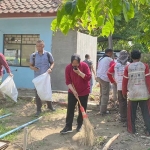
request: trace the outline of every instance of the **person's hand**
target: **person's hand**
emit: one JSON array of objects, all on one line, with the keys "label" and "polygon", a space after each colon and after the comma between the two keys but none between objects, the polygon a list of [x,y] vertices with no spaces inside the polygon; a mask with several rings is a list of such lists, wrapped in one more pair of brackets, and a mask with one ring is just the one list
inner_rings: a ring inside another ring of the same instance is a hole
[{"label": "person's hand", "polygon": [[52,72],[52,69],[49,68],[47,71],[49,74]]},{"label": "person's hand", "polygon": [[79,69],[75,70],[74,68],[73,71],[79,75],[81,72]]},{"label": "person's hand", "polygon": [[78,93],[75,91],[73,91],[74,96],[77,98],[78,98]]},{"label": "person's hand", "polygon": [[13,74],[11,73],[9,73],[9,76],[13,77]]},{"label": "person's hand", "polygon": [[35,71],[39,71],[39,68],[35,67],[33,67],[34,72]]},{"label": "person's hand", "polygon": [[97,76],[94,77],[97,82]]},{"label": "person's hand", "polygon": [[112,84],[117,85],[117,83],[115,82]]}]

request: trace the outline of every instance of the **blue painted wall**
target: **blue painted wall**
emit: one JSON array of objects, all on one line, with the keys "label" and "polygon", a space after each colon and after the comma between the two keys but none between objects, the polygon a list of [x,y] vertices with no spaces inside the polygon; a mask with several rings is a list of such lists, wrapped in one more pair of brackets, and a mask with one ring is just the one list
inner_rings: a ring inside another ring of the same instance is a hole
[{"label": "blue painted wall", "polygon": [[[0,19],[0,52],[3,52],[3,35],[6,34],[40,34],[40,39],[44,40],[45,44],[45,50],[50,51],[51,51],[52,37],[52,32],[50,29],[50,25],[53,19],[54,18],[24,18],[14,19],[16,18],[10,19],[10,18],[8,19]],[[12,73],[14,74],[14,81],[18,89],[19,88],[24,88],[33,89],[34,87],[32,80],[34,76],[33,75],[33,71],[28,67],[13,67],[11,66]],[[7,78],[7,74],[5,74],[3,79]],[[17,69],[17,71],[13,71],[13,70]]]}]

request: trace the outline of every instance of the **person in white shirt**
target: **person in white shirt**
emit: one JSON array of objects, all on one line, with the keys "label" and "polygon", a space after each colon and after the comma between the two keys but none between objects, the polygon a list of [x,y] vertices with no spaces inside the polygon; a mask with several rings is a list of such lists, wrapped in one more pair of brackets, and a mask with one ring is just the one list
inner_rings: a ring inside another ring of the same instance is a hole
[{"label": "person in white shirt", "polygon": [[98,62],[97,75],[97,81],[99,82],[100,86],[100,114],[102,115],[107,113],[107,106],[109,98],[109,93],[110,83],[109,79],[107,75],[107,72],[109,68],[111,63],[112,63],[113,59],[111,58],[113,54],[113,50],[111,49],[106,49],[105,52],[104,56],[100,58]]}]

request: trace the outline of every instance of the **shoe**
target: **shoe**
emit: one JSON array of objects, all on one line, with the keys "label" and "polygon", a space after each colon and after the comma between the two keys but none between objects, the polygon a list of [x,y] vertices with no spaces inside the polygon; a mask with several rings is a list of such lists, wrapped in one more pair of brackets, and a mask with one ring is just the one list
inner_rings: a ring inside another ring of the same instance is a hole
[{"label": "shoe", "polygon": [[56,111],[56,109],[52,107],[53,108],[48,108],[52,111]]},{"label": "shoe", "polygon": [[64,129],[59,132],[62,134],[64,134],[73,132],[72,129],[73,128],[65,127]]},{"label": "shoe", "polygon": [[48,108],[52,111],[55,111],[56,110],[53,106],[51,101]]},{"label": "shoe", "polygon": [[40,116],[41,112],[42,111],[37,111],[35,115],[35,117],[36,117]]},{"label": "shoe", "polygon": [[81,131],[82,125],[77,125],[76,131],[79,132]]}]

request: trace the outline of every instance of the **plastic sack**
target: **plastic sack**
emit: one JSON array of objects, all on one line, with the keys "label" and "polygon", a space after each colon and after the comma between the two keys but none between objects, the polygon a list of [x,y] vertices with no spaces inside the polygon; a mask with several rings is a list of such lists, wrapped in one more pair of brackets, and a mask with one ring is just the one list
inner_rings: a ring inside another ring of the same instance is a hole
[{"label": "plastic sack", "polygon": [[37,93],[41,100],[46,101],[52,101],[52,96],[51,83],[50,76],[47,72],[45,73],[41,75],[40,75],[32,80],[32,83],[33,81],[35,87],[37,91]]},{"label": "plastic sack", "polygon": [[1,83],[0,88],[1,92],[5,94],[10,97],[10,98],[16,102],[17,102],[18,95],[18,91],[14,82],[13,77],[9,76],[2,82],[2,85]]}]

